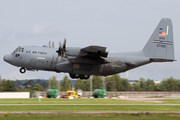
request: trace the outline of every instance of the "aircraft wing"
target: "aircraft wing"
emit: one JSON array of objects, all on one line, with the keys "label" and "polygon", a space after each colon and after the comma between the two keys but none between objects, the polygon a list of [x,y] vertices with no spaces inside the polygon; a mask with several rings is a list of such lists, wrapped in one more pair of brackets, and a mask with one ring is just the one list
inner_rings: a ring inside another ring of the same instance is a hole
[{"label": "aircraft wing", "polygon": [[87,47],[78,49],[76,48],[67,49],[66,52],[67,57],[71,63],[76,63],[91,64],[105,64],[110,62],[104,58],[107,58],[108,52],[106,52],[106,47],[96,46],[89,46]]},{"label": "aircraft wing", "polygon": [[98,46],[90,46],[83,48],[80,50],[84,53],[87,53],[83,55],[85,55],[91,57],[107,57],[108,53],[107,51],[106,53],[106,47]]}]

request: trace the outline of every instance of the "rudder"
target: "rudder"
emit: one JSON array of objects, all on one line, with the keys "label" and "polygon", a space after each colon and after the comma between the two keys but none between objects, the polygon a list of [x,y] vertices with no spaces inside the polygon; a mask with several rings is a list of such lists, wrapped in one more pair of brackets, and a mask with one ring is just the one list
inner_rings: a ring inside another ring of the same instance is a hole
[{"label": "rudder", "polygon": [[142,51],[145,55],[146,56],[151,58],[152,60],[157,61],[174,61],[174,49],[173,32],[172,23],[171,19],[167,18],[162,18],[158,25],[153,33],[145,46]]}]

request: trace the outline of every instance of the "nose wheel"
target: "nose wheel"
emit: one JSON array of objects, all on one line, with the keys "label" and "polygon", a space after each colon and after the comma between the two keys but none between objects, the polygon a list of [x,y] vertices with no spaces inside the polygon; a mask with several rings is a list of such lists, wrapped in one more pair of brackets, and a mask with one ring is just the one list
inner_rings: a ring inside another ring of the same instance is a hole
[{"label": "nose wheel", "polygon": [[26,72],[26,70],[23,66],[21,69],[20,67],[20,71],[19,69],[20,73],[22,73],[22,74]]}]

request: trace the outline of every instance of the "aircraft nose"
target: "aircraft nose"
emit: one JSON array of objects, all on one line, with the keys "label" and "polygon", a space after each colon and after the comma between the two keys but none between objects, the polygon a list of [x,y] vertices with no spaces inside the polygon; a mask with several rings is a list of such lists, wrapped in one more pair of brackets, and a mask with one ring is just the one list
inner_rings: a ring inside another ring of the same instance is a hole
[{"label": "aircraft nose", "polygon": [[11,55],[5,55],[3,58],[3,60],[9,63],[11,60]]}]

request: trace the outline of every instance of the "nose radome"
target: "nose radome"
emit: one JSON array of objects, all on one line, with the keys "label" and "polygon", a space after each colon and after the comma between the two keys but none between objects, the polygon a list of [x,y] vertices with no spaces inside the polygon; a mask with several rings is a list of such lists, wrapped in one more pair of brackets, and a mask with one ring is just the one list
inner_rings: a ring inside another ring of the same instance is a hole
[{"label": "nose radome", "polygon": [[6,54],[3,58],[4,62],[5,60],[6,62],[7,56]]},{"label": "nose radome", "polygon": [[11,55],[5,55],[3,58],[3,60],[9,63],[11,60]]}]

